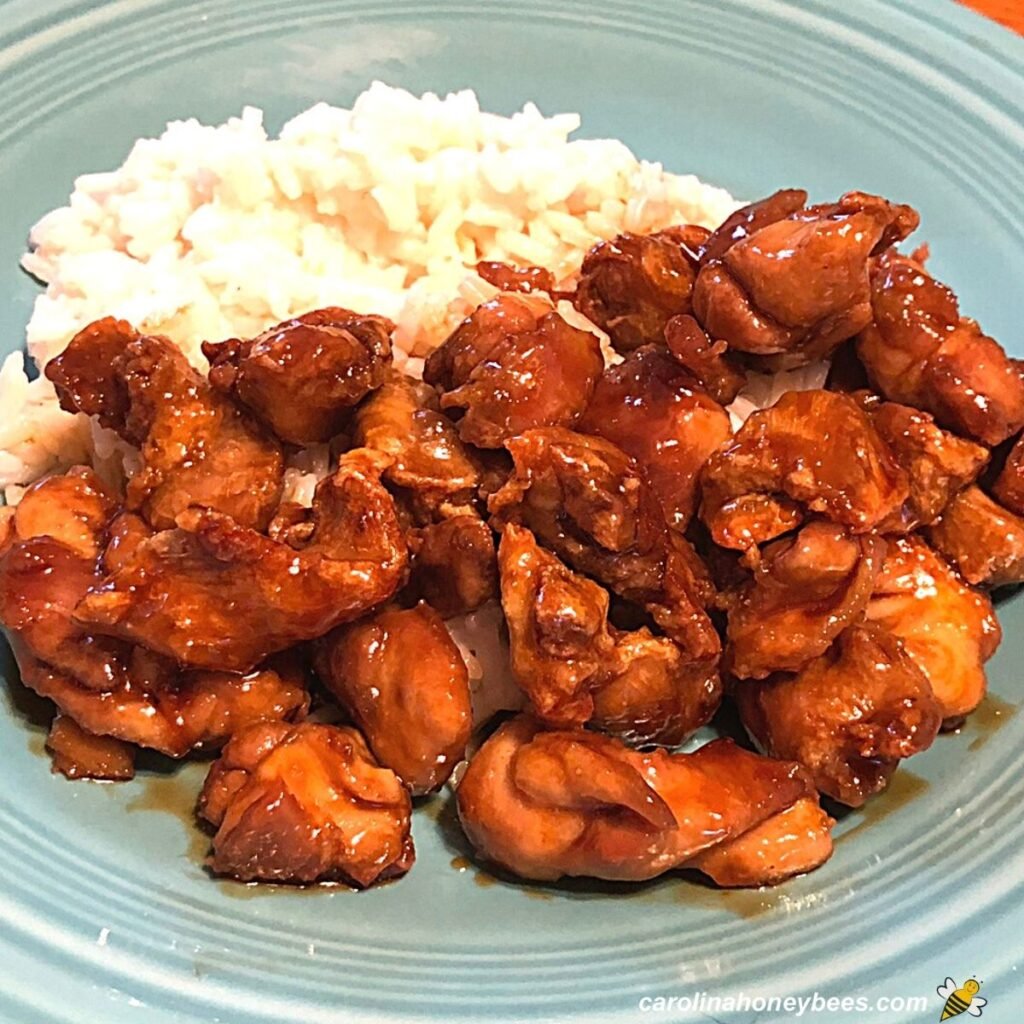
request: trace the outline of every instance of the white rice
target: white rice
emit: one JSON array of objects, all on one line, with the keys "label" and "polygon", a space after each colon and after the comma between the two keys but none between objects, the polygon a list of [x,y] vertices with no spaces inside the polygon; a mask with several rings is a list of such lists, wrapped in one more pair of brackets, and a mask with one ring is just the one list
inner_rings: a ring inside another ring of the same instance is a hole
[{"label": "white rice", "polygon": [[507,637],[501,605],[494,599],[472,612],[449,619],[447,624],[453,638],[459,647],[468,668],[474,724],[479,725],[488,721],[501,710],[520,710],[526,701],[523,692],[517,685],[511,673]]},{"label": "white rice", "polygon": [[[338,305],[388,316],[397,322],[396,363],[415,374],[423,358],[492,289],[471,271],[480,259],[539,264],[568,280],[594,242],[625,230],[645,232],[683,221],[714,227],[738,205],[727,192],[634,157],[624,144],[613,140],[568,140],[581,123],[576,113],[544,117],[532,103],[510,118],[482,112],[472,91],[418,97],[376,82],[347,110],[320,103],[287,123],[277,139],[268,137],[260,110],[249,108],[219,127],[192,121],[172,122],[160,138],[139,140],[118,170],[79,176],[68,205],[49,213],[33,228],[23,267],[48,285],[36,302],[26,336],[28,355],[41,368],[87,323],[106,314],[126,318],[142,329],[168,334],[197,366],[204,367],[200,341],[251,335],[273,323],[321,305]],[[47,472],[91,455],[107,473],[117,470],[118,446],[60,410],[46,381],[29,382],[17,354],[0,371],[0,488],[15,502],[23,486]],[[296,465],[289,481],[304,495],[315,470]]]},{"label": "white rice", "polygon": [[0,368],[0,483],[3,487],[6,501],[12,504],[19,500],[25,484],[34,480],[56,465],[88,461],[91,446],[89,423],[82,417],[69,416],[61,411],[50,383],[41,377],[30,382],[26,376],[22,353],[16,352],[6,356]]}]

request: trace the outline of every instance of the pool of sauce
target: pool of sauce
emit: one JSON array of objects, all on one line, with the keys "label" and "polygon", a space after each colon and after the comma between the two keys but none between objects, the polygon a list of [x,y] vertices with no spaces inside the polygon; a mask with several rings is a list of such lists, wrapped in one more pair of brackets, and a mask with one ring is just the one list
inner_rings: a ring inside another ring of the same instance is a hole
[{"label": "pool of sauce", "polygon": [[542,901],[549,901],[555,899],[556,891],[530,885],[516,879],[502,879],[482,869],[468,857],[460,855],[453,857],[450,861],[450,866],[458,872],[472,872],[473,881],[476,886],[483,888],[488,888],[504,882],[507,888],[511,888],[530,899]]},{"label": "pool of sauce", "polygon": [[467,857],[459,855],[452,858],[449,864],[452,868],[461,873],[468,871],[472,872],[473,882],[480,887],[490,887],[496,885],[499,880],[494,876],[482,870],[471,860]]},{"label": "pool of sauce", "polygon": [[848,841],[855,834],[867,828],[874,827],[899,811],[928,791],[930,783],[901,764],[885,790],[870,799],[861,808],[839,811],[844,816],[851,816],[857,823],[836,838],[837,843]]},{"label": "pool of sauce", "polygon": [[975,752],[985,745],[1000,728],[1008,723],[1019,710],[1020,707],[990,693],[989,692],[978,707],[968,718],[961,731],[967,731],[973,736],[967,748],[971,752]]},{"label": "pool of sauce", "polygon": [[190,827],[194,827],[196,803],[199,795],[195,785],[177,775],[144,775],[135,777],[134,784],[139,791],[129,801],[126,805],[127,812],[156,811],[173,815]]},{"label": "pool of sauce", "polygon": [[771,888],[757,889],[721,889],[696,879],[684,878],[673,879],[674,896],[679,902],[706,912],[723,911],[747,920],[754,919],[779,908],[784,902],[783,894]]},{"label": "pool of sauce", "polygon": [[215,882],[221,893],[228,898],[245,901],[283,896],[321,896],[338,893],[356,893],[361,891],[339,882],[326,882],[309,885],[296,885],[259,882],[247,883],[225,878],[216,878]]}]

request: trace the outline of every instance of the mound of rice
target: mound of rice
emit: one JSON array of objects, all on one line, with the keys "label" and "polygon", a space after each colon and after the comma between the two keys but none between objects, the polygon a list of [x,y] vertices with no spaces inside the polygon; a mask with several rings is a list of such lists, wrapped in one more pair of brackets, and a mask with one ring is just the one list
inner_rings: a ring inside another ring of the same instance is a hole
[{"label": "mound of rice", "polygon": [[[269,138],[254,107],[218,127],[191,120],[171,123],[160,138],[139,140],[119,170],[78,177],[68,205],[47,214],[33,229],[23,267],[46,284],[27,329],[27,353],[40,367],[62,350],[77,330],[99,316],[114,315],[174,339],[197,366],[204,366],[199,342],[248,335],[308,309],[331,304],[389,316],[397,323],[396,362],[415,374],[423,358],[473,307],[494,293],[471,269],[482,259],[541,265],[569,280],[592,244],[625,230],[643,232],[685,221],[714,227],[738,205],[727,192],[638,159],[618,140],[568,140],[581,123],[575,113],[544,117],[532,103],[510,118],[482,112],[472,91],[418,97],[376,82],[347,110],[320,103],[287,123],[277,138]],[[0,369],[0,485],[13,502],[26,484],[48,471],[90,457],[103,469],[120,455],[112,438],[60,410],[46,380],[28,381],[18,353]]]}]

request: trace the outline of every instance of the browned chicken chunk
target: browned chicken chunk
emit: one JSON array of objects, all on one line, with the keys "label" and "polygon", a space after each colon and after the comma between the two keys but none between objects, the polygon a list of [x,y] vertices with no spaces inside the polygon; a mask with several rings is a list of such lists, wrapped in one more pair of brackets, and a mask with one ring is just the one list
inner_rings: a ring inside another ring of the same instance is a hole
[{"label": "browned chicken chunk", "polygon": [[492,261],[481,261],[476,266],[477,274],[486,281],[502,291],[528,293],[537,291],[551,294],[555,289],[555,281],[551,272],[543,268],[533,266],[525,267],[517,267],[504,263]]},{"label": "browned chicken chunk", "polygon": [[407,536],[413,565],[410,587],[446,618],[466,613],[479,607],[498,593],[498,578],[494,537],[488,525],[476,515],[460,515],[411,530]]},{"label": "browned chicken chunk", "polygon": [[900,466],[906,472],[910,486],[909,495],[898,515],[880,526],[883,531],[901,533],[934,522],[953,497],[976,479],[988,461],[990,451],[982,446],[961,438],[937,426],[930,414],[907,406],[870,397],[862,399],[876,429]]},{"label": "browned chicken chunk", "polygon": [[693,376],[713,399],[724,405],[733,401],[746,383],[746,374],[734,356],[728,354],[727,342],[711,340],[693,316],[681,315],[672,318],[665,327],[665,342],[673,358]]},{"label": "browned chicken chunk", "polygon": [[717,845],[697,855],[687,866],[701,871],[722,887],[756,887],[776,884],[789,878],[813,870],[829,859],[833,851],[831,832],[834,821],[822,808],[815,797],[808,796],[800,799],[785,810],[771,817],[737,838]]},{"label": "browned chicken chunk", "polygon": [[748,682],[737,685],[735,696],[744,726],[761,749],[773,756],[797,760],[807,768],[819,790],[842,803],[859,807],[867,798],[884,789],[900,760],[929,748],[941,725],[942,711],[927,678],[896,636],[876,626],[854,625],[845,631],[830,651],[794,676],[775,676],[763,682]]},{"label": "browned chicken chunk", "polygon": [[92,471],[79,466],[63,476],[47,478],[30,488],[16,508],[8,511],[0,531],[0,625],[30,653],[61,671],[73,675],[83,686],[100,691],[124,685],[129,646],[111,638],[95,636],[72,619],[78,603],[102,577],[100,562],[109,525],[117,512],[112,496]]},{"label": "browned chicken chunk", "polygon": [[316,642],[314,662],[319,677],[362,732],[379,763],[395,772],[415,795],[430,792],[444,783],[464,754],[472,724],[468,670],[460,652],[438,613],[422,602],[409,610],[386,609],[353,624],[339,628]]},{"label": "browned chicken chunk", "polygon": [[586,723],[593,713],[593,687],[611,648],[607,619],[609,600],[608,592],[594,582],[571,572],[554,556],[540,549],[529,531],[510,524],[504,530],[499,552],[502,603],[509,634],[511,673],[527,695],[538,716],[553,725],[576,726]]},{"label": "browned chicken chunk", "polygon": [[646,627],[629,633],[608,625],[609,595],[600,585],[570,570],[552,554],[540,548],[531,532],[511,524],[505,527],[499,552],[502,602],[509,631],[510,662],[513,676],[529,698],[537,716],[551,725],[569,727],[587,724],[638,743],[679,743],[712,717],[722,698],[716,658],[690,664],[677,645],[665,637],[654,637]]},{"label": "browned chicken chunk", "polygon": [[617,740],[587,732],[545,732],[528,716],[507,723],[485,743],[469,765],[457,792],[459,818],[473,847],[484,858],[526,879],[553,880],[567,875],[631,881],[651,878],[686,864],[703,851],[737,838],[814,792],[798,765],[760,757],[721,739],[691,754],[670,754],[664,748],[644,753],[629,749]]},{"label": "browned chicken chunk", "polygon": [[667,637],[655,636],[645,627],[632,631],[611,630],[615,642],[594,693],[594,709],[589,725],[593,728],[613,735],[633,745],[661,744],[674,747],[711,720],[721,703],[722,688],[717,659],[689,660],[679,646]]},{"label": "browned chicken chunk", "polygon": [[385,380],[391,361],[391,335],[395,326],[383,316],[361,315],[340,307],[321,308],[270,328],[254,339],[203,344],[203,352],[211,363],[209,378],[213,386],[236,399],[283,441],[300,445],[327,441],[343,429],[356,403]]},{"label": "browned chicken chunk", "polygon": [[393,500],[379,480],[387,459],[360,448],[342,456],[338,470],[318,485],[313,503],[311,536],[298,549],[244,527],[220,513],[193,509],[179,517],[180,528],[162,532],[143,542],[109,579],[86,596],[75,611],[77,620],[94,630],[132,640],[190,666],[246,672],[268,654],[315,637],[389,599],[404,582],[408,558]]},{"label": "browned chicken chunk", "polygon": [[710,336],[725,341],[731,349],[770,359],[770,365],[776,369],[798,366],[829,355],[840,343],[867,327],[872,317],[868,262],[873,255],[909,234],[918,225],[915,211],[864,193],[848,193],[832,204],[792,209],[802,195],[794,191],[777,194],[746,213],[739,211],[709,241],[693,291],[693,312]]},{"label": "browned chicken chunk", "polygon": [[101,580],[104,568],[130,557],[130,547],[150,533],[137,517],[127,513],[114,518],[115,507],[92,471],[80,469],[39,482],[6,518],[6,539],[0,544],[0,621],[9,634],[26,685],[55,702],[64,715],[80,727],[81,737],[64,725],[61,738],[81,750],[84,767],[89,734],[152,747],[172,756],[182,756],[197,746],[217,746],[236,727],[266,718],[290,716],[305,710],[307,698],[301,671],[289,662],[242,677],[223,672],[179,673],[175,666],[123,641],[93,635],[72,619],[75,608]]},{"label": "browned chicken chunk", "polygon": [[572,327],[543,300],[505,292],[479,307],[427,360],[423,379],[441,388],[441,409],[459,415],[458,428],[463,441],[485,448],[500,448],[506,440],[536,426],[571,426],[586,407],[604,363],[596,335]]},{"label": "browned chicken chunk", "polygon": [[765,198],[746,205],[733,212],[708,238],[700,249],[700,261],[702,265],[721,260],[729,249],[739,242],[747,239],[762,229],[799,212],[807,205],[808,193],[798,188],[778,191]]},{"label": "browned chicken chunk", "polygon": [[493,535],[479,515],[477,494],[488,473],[478,452],[463,443],[454,424],[439,411],[437,394],[430,386],[395,372],[383,386],[360,405],[355,416],[355,442],[382,452],[393,460],[382,476],[409,514],[412,524],[406,537],[412,559],[412,588],[445,616],[469,612],[497,594],[497,576]]},{"label": "browned chicken chunk", "polygon": [[[16,642],[12,644],[24,683],[39,695],[53,701],[61,713],[75,720],[85,731],[153,749],[178,759],[197,749],[217,749],[236,732],[256,722],[303,717],[309,704],[304,675],[296,661],[285,655],[246,675],[211,671],[160,673],[156,681],[146,677],[147,673],[133,664],[130,681],[119,688],[104,691],[90,690],[80,685],[75,679],[36,660]],[[143,661],[146,655],[140,651],[136,659]]]},{"label": "browned chicken chunk", "polygon": [[948,288],[933,279],[917,261],[890,252],[879,260],[872,276],[873,324],[866,326],[858,341],[858,353],[877,389],[889,399],[930,411],[941,425],[987,445],[995,445],[1010,437],[1024,426],[1024,381],[1019,368],[996,341],[982,333],[976,322],[960,316],[957,298]]},{"label": "browned chicken chunk", "polygon": [[696,661],[715,657],[720,652],[720,640],[705,610],[714,593],[705,567],[690,544],[681,535],[667,527],[663,511],[635,464],[621,449],[607,441],[557,428],[530,431],[507,443],[516,467],[512,479],[488,501],[493,523],[499,528],[508,523],[522,524],[575,569],[591,575],[620,596],[645,607],[665,633],[681,646],[687,658]]},{"label": "browned chicken chunk", "polygon": [[51,755],[52,771],[62,773],[67,779],[93,779],[111,781],[124,781],[134,777],[134,749],[131,745],[110,737],[100,736],[87,732],[71,718],[59,713],[52,722],[45,746]]},{"label": "browned chicken chunk", "polygon": [[1019,365],[1009,357],[999,343],[983,333],[977,323],[965,318],[929,360],[925,387],[929,405],[940,422],[961,433],[989,445],[997,444],[1018,432],[1024,423],[1024,379]]},{"label": "browned chicken chunk", "polygon": [[406,498],[418,522],[429,522],[453,510],[457,513],[470,508],[483,475],[483,468],[475,452],[462,442],[454,425],[439,409],[437,395],[431,387],[399,373],[394,374],[359,406],[355,416],[354,440],[356,444],[382,452],[392,460],[382,477]]},{"label": "browned chicken chunk", "polygon": [[1024,436],[1018,438],[1010,451],[1002,468],[992,485],[992,495],[1004,508],[1018,516],[1024,516]]},{"label": "browned chicken chunk", "polygon": [[126,504],[129,510],[138,511],[158,530],[174,527],[177,516],[192,506],[201,506],[231,517],[241,525],[261,530],[267,526],[281,495],[284,465],[280,446],[248,422],[232,401],[217,393],[187,361],[181,350],[166,338],[140,335],[127,323],[109,318],[93,323],[74,337],[65,351],[46,366],[45,374],[54,384],[64,409],[96,416],[101,423],[141,449],[142,467],[128,482]]},{"label": "browned chicken chunk", "polygon": [[599,380],[590,403],[576,429],[606,438],[634,458],[647,478],[671,526],[684,531],[695,511],[698,500],[698,477],[709,456],[732,435],[729,416],[664,349],[645,347],[632,352],[623,363],[607,368]]},{"label": "browned chicken chunk", "polygon": [[128,562],[138,545],[152,536],[154,532],[138,514],[121,511],[111,522],[106,535],[107,539],[106,547],[103,551],[101,565],[105,573],[114,573]]},{"label": "browned chicken chunk", "polygon": [[990,498],[978,486],[970,486],[952,500],[938,521],[927,530],[929,540],[969,584],[996,587],[1024,582],[1024,519],[1012,513]]},{"label": "browned chicken chunk", "polygon": [[739,678],[762,679],[777,671],[797,671],[825,652],[841,632],[864,615],[885,549],[885,542],[874,536],[852,536],[843,527],[824,521],[813,521],[792,536],[777,540],[755,555],[752,580],[727,597],[728,619],[726,661],[731,672]]},{"label": "browned chicken chunk", "polygon": [[210,865],[215,873],[246,881],[308,883],[339,880],[362,888],[404,874],[412,865],[415,855],[410,829],[410,795],[393,772],[376,764],[360,733],[351,728],[314,724],[291,726],[273,723],[257,726],[234,737],[210,771],[200,799],[200,814],[217,828]]},{"label": "browned chicken chunk", "polygon": [[606,332],[617,350],[627,352],[646,344],[662,344],[666,322],[675,315],[689,313],[700,248],[711,234],[702,227],[690,225],[669,228],[649,235],[623,234],[594,246],[584,259],[574,302],[577,309]]},{"label": "browned chicken chunk", "polygon": [[984,663],[994,654],[1002,635],[989,597],[966,586],[944,560],[918,536],[891,539],[866,617],[899,637],[910,656],[928,678],[945,720],[957,719],[975,709],[985,695],[986,686]]},{"label": "browned chicken chunk", "polygon": [[796,528],[809,512],[821,514],[859,534],[893,520],[909,496],[908,480],[866,413],[851,396],[818,390],[786,393],[770,408],[752,413],[730,443],[713,454],[704,471],[701,515],[718,545],[743,550]]},{"label": "browned chicken chunk", "polygon": [[871,278],[871,296],[874,320],[857,340],[857,354],[878,390],[890,400],[923,408],[930,407],[924,379],[929,361],[960,321],[958,300],[951,290],[930,276],[923,266],[910,258],[894,252],[882,255],[873,268]]}]

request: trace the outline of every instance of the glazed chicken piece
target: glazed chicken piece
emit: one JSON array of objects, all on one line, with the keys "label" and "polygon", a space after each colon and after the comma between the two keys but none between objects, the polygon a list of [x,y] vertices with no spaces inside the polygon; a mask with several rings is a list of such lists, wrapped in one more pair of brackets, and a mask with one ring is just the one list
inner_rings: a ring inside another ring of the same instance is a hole
[{"label": "glazed chicken piece", "polygon": [[856,340],[857,354],[877,389],[890,400],[925,409],[930,407],[925,381],[928,362],[960,322],[958,300],[951,290],[930,276],[921,264],[897,253],[886,253],[877,260],[871,275],[871,298],[874,320]]},{"label": "glazed chicken piece", "polygon": [[415,795],[431,792],[443,784],[464,755],[472,724],[468,670],[461,654],[439,614],[423,602],[408,610],[389,608],[353,624],[340,627],[315,643],[314,665],[321,680],[364,735],[378,762],[396,773]]},{"label": "glazed chicken piece", "polygon": [[1024,519],[1015,515],[990,498],[978,486],[971,486],[960,493],[947,507],[940,519],[927,530],[928,539],[969,584],[996,587],[1024,582]]},{"label": "glazed chicken piece", "polygon": [[516,467],[512,478],[488,501],[493,524],[498,530],[509,523],[524,525],[573,568],[593,577],[626,600],[644,606],[664,632],[681,647],[686,657],[694,662],[716,657],[720,652],[720,640],[705,610],[714,595],[707,571],[689,542],[667,526],[663,511],[634,463],[621,449],[605,440],[558,428],[530,431],[507,443]]},{"label": "glazed chicken piece", "polygon": [[796,207],[806,196],[794,190],[776,194],[748,211],[739,211],[708,240],[693,291],[693,313],[710,336],[727,342],[729,349],[767,358],[767,369],[788,369],[825,358],[844,341],[867,327],[872,316],[869,262],[872,256],[906,237],[919,223],[914,210],[865,193],[847,193],[835,203],[803,208]]},{"label": "glazed chicken piece", "polygon": [[504,293],[482,305],[426,360],[423,379],[441,389],[440,408],[458,418],[458,429],[462,440],[483,448],[499,448],[508,439],[536,426],[571,426],[586,407],[604,363],[597,336],[570,326],[547,302],[530,296]]},{"label": "glazed chicken piece", "polygon": [[799,527],[808,512],[818,513],[861,534],[895,519],[909,495],[908,480],[866,413],[852,396],[818,390],[786,393],[770,408],[752,413],[730,443],[712,455],[703,473],[701,514],[715,542],[724,547],[744,550]]},{"label": "glazed chicken piece", "polygon": [[887,398],[931,412],[940,425],[991,447],[1009,438],[1024,426],[1024,382],[1020,369],[996,341],[984,334],[975,321],[961,317],[955,294],[934,279],[915,260],[889,252],[878,260],[870,281],[874,323],[866,325],[858,341],[858,353],[874,385]]},{"label": "glazed chicken piece", "polygon": [[578,424],[579,431],[604,437],[633,457],[645,475],[672,528],[684,531],[697,507],[699,474],[710,455],[732,435],[729,416],[665,350],[646,346],[634,351],[620,364],[607,368],[597,383],[591,402]]},{"label": "glazed chicken piece", "polygon": [[265,529],[280,499],[284,467],[280,446],[248,422],[233,402],[216,392],[169,339],[138,334],[127,322],[106,318],[90,325],[73,338],[66,350],[47,365],[44,373],[53,382],[64,410],[89,414],[141,450],[142,468],[127,483],[126,507],[139,512],[156,529],[172,529],[179,514],[197,505],[233,518],[240,526]]},{"label": "glazed chicken piece", "polygon": [[746,381],[746,374],[734,356],[728,353],[726,341],[712,341],[693,317],[689,315],[681,315],[672,318],[666,325],[664,335],[668,350],[677,363],[687,370],[715,401],[724,405],[733,401],[742,389]]},{"label": "glazed chicken piece", "polygon": [[714,741],[692,754],[671,754],[663,749],[642,753],[625,747],[620,741],[588,732],[544,732],[536,721],[524,715],[505,724],[483,746],[470,763],[457,791],[459,817],[469,840],[481,857],[525,879],[552,880],[569,875],[628,881],[645,880],[689,863],[700,853],[737,838],[805,798],[814,798],[808,778],[796,764],[759,757],[725,740]]},{"label": "glazed chicken piece", "polygon": [[354,407],[365,395],[383,383],[391,364],[391,336],[395,325],[384,317],[358,314],[342,307],[322,308],[276,325],[252,340],[231,339],[222,343],[203,343],[203,352],[210,362],[209,380],[214,387],[238,401],[282,440],[299,446],[327,441],[344,429]]},{"label": "glazed chicken piece", "polygon": [[387,382],[360,405],[355,415],[355,443],[383,452],[394,461],[384,470],[384,477],[413,522],[406,535],[412,561],[412,588],[446,616],[470,612],[498,593],[494,538],[477,510],[477,494],[489,472],[477,452],[462,442],[454,424],[439,411],[437,393],[428,385],[394,372]]},{"label": "glazed chicken piece", "polygon": [[76,609],[76,619],[90,629],[140,643],[187,666],[246,672],[271,653],[319,636],[390,598],[405,581],[407,554],[393,500],[379,480],[388,459],[364,448],[343,454],[337,471],[318,485],[311,510],[312,531],[299,549],[243,527],[222,513],[196,508],[179,516],[179,528],[159,533],[144,541],[103,584],[94,588]]},{"label": "glazed chicken piece", "polygon": [[505,263],[493,261],[482,261],[477,264],[476,271],[479,276],[501,291],[526,293],[539,292],[550,294],[554,292],[556,283],[550,271],[537,266],[517,267]]},{"label": "glazed chicken piece", "polygon": [[305,883],[340,881],[362,888],[406,873],[416,858],[410,828],[411,806],[409,794],[393,771],[379,766],[356,729],[318,724],[286,725],[268,722],[234,736],[209,772],[199,803],[199,814],[216,827],[210,866],[215,873],[246,881]]},{"label": "glazed chicken piece", "polygon": [[407,536],[412,561],[411,590],[421,596],[444,617],[465,614],[478,608],[498,593],[498,577],[494,537],[488,525],[476,515],[461,515],[411,530]]},{"label": "glazed chicken piece", "polygon": [[7,543],[39,538],[49,538],[75,556],[88,562],[95,562],[102,554],[108,528],[119,511],[115,496],[93,470],[85,466],[74,466],[62,475],[44,477],[28,488],[17,505],[4,507],[0,513],[0,539]]},{"label": "glazed chicken piece", "polygon": [[77,604],[102,577],[101,562],[108,527],[116,514],[115,501],[92,470],[77,466],[65,475],[46,478],[29,489],[15,508],[6,510],[0,530],[0,625],[34,656],[75,677],[85,687],[104,691],[125,683],[129,646],[111,638],[95,636],[72,619]]},{"label": "glazed chicken piece", "polygon": [[787,808],[737,838],[714,846],[693,858],[687,866],[700,871],[712,879],[718,886],[728,888],[773,885],[799,874],[811,871],[829,859],[834,849],[830,830],[836,822],[822,809],[816,797],[803,797]]},{"label": "glazed chicken piece", "polygon": [[216,671],[179,672],[162,664],[154,675],[150,656],[136,648],[127,684],[104,692],[81,686],[76,679],[42,663],[16,642],[12,644],[24,684],[40,696],[52,700],[62,714],[74,720],[86,732],[153,749],[176,759],[198,750],[217,749],[236,732],[256,722],[304,717],[309,699],[303,671],[295,659],[284,655],[245,675]]},{"label": "glazed chicken piece", "polygon": [[499,551],[502,603],[509,632],[510,661],[513,676],[529,698],[537,716],[552,726],[570,727],[587,724],[638,743],[679,743],[712,717],[722,698],[715,658],[690,664],[678,646],[667,638],[653,636],[646,627],[629,633],[608,625],[609,593],[592,581],[569,570],[557,557],[539,547],[531,532],[512,524],[505,527]]},{"label": "glazed chicken piece", "polygon": [[910,656],[928,678],[945,720],[956,720],[972,711],[981,702],[986,690],[984,663],[993,655],[1001,640],[1001,630],[989,597],[968,587],[934,550],[918,536],[891,539],[867,612],[868,619],[898,636]]},{"label": "glazed chicken piece", "polygon": [[992,485],[992,495],[1004,508],[1018,516],[1024,516],[1024,436],[1018,438],[1010,451],[1002,468]]},{"label": "glazed chicken piece", "polygon": [[125,781],[134,777],[134,747],[119,740],[89,733],[67,716],[58,714],[52,722],[45,746],[51,756],[52,770],[70,779],[94,779],[110,781]]},{"label": "glazed chicken piece", "polygon": [[878,536],[853,536],[842,527],[826,521],[812,521],[794,535],[772,542],[761,553],[752,548],[753,576],[747,584],[727,596],[728,617],[726,661],[732,674],[743,679],[762,679],[778,671],[797,671],[825,652],[844,629],[863,616],[887,545]]},{"label": "glazed chicken piece", "polygon": [[942,722],[942,710],[926,677],[896,636],[876,626],[854,625],[846,630],[828,652],[795,675],[739,684],[734,694],[743,724],[761,750],[772,756],[797,760],[806,767],[819,791],[848,806],[859,806],[869,797],[884,789],[900,760],[929,748]]},{"label": "glazed chicken piece", "polygon": [[666,637],[653,635],[646,627],[631,631],[610,630],[615,643],[593,693],[594,707],[589,724],[592,728],[613,735],[634,746],[657,744],[675,747],[712,719],[722,701],[722,685],[716,658],[690,661],[677,644]]},{"label": "glazed chicken piece", "polygon": [[360,405],[354,416],[354,444],[382,452],[392,460],[382,478],[403,495],[419,523],[429,522],[446,514],[471,510],[484,470],[476,453],[462,442],[453,423],[439,411],[437,394],[430,386],[398,373],[392,373],[389,379]]},{"label": "glazed chicken piece", "polygon": [[722,260],[728,250],[737,243],[748,239],[763,228],[782,220],[803,210],[807,203],[808,193],[800,189],[787,189],[778,191],[765,198],[746,205],[734,211],[707,239],[700,249],[700,265]]},{"label": "glazed chicken piece", "polygon": [[106,533],[106,545],[102,553],[101,566],[103,572],[110,574],[117,571],[130,560],[135,549],[144,541],[152,537],[155,531],[137,514],[121,511],[112,520]]},{"label": "glazed chicken piece", "polygon": [[[93,737],[107,737],[151,747],[171,756],[182,756],[197,746],[217,746],[240,724],[304,712],[307,696],[301,671],[291,663],[267,667],[245,677],[222,672],[184,673],[132,644],[91,633],[72,618],[77,605],[102,581],[104,570],[130,556],[130,546],[150,533],[137,517],[127,512],[115,517],[116,507],[91,470],[78,468],[64,476],[48,478],[29,490],[19,505],[6,516],[6,539],[0,545],[0,619],[9,635],[25,684],[53,702],[80,730],[65,722],[55,740],[87,770],[87,748]],[[124,767],[115,745],[96,741],[104,756]]]},{"label": "glazed chicken piece", "polygon": [[499,549],[502,604],[509,631],[509,653],[512,673],[540,718],[552,725],[577,726],[586,723],[594,712],[592,690],[613,645],[608,630],[609,593],[597,584],[570,571],[551,554],[540,549],[530,531],[511,524],[505,527]]},{"label": "glazed chicken piece", "polygon": [[675,315],[689,313],[700,249],[711,233],[698,225],[675,226],[646,236],[626,233],[595,245],[585,257],[573,303],[581,313],[605,331],[618,351],[627,352],[647,344],[662,344],[666,323]]},{"label": "glazed chicken piece", "polygon": [[903,533],[935,521],[953,497],[976,479],[989,460],[989,451],[982,446],[961,438],[937,426],[931,415],[901,404],[881,401],[875,397],[857,395],[870,414],[873,424],[901,468],[906,472],[910,487],[904,506],[894,518],[880,527],[882,531]]}]

